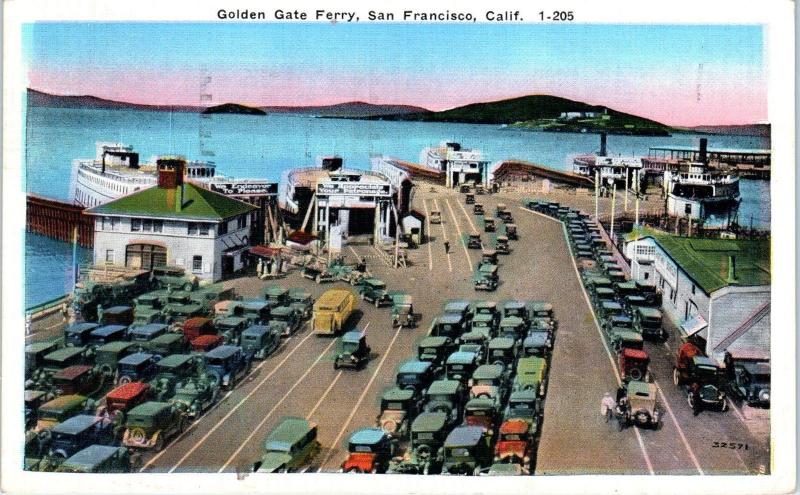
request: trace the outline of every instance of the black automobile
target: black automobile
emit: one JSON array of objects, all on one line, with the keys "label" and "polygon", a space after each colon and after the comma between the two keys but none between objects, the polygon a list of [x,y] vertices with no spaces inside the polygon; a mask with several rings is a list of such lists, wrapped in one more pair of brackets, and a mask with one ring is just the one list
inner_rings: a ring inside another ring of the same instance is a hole
[{"label": "black automobile", "polygon": [[749,405],[769,408],[771,396],[770,392],[771,374],[771,366],[768,362],[740,361],[734,364],[734,378],[732,383],[729,383],[729,388],[732,395],[744,401]]}]

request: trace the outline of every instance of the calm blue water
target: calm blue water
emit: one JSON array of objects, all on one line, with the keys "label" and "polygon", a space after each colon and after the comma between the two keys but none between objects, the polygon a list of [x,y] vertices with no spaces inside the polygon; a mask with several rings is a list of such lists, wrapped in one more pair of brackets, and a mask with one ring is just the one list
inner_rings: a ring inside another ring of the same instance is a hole
[{"label": "calm blue water", "polygon": [[[284,169],[313,164],[317,155],[339,154],[351,168],[368,168],[370,154],[379,153],[416,162],[422,148],[447,140],[455,140],[468,147],[481,149],[491,160],[517,158],[571,171],[571,156],[599,149],[598,135],[527,132],[503,129],[490,125],[346,120],[280,115],[267,116],[215,115],[202,121],[198,114],[157,112],[30,108],[27,116],[26,191],[63,199],[68,198],[71,163],[72,158],[90,158],[95,155],[95,141],[119,141],[134,146],[144,161],[155,155],[174,153],[200,160],[200,129],[206,133],[204,149],[214,151],[218,172],[234,177],[257,177],[278,180]],[[62,242],[45,243],[37,236],[28,236],[26,260],[27,304],[40,302],[63,294],[63,287],[52,283],[52,273],[62,273],[71,261],[61,261],[64,255],[71,259],[71,248]],[[767,226],[769,222],[769,184],[761,181],[742,181],[741,223],[747,225],[752,214],[754,226]],[[645,155],[651,145],[695,145],[700,136],[680,135],[673,137],[608,136],[608,148],[611,153]],[[766,139],[753,137],[729,136],[709,136],[709,147],[770,148]]]}]

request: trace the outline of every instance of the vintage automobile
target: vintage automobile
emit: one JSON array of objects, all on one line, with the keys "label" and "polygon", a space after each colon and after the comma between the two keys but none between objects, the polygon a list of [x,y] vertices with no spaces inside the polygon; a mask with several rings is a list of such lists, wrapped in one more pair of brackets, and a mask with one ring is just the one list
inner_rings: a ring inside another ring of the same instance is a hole
[{"label": "vintage automobile", "polygon": [[286,337],[290,336],[299,330],[302,325],[300,314],[294,309],[289,306],[280,306],[274,308],[271,310],[268,324],[273,327],[276,328],[280,336]]},{"label": "vintage automobile", "polygon": [[411,295],[402,293],[392,295],[392,307],[391,311],[392,327],[401,327],[412,328],[417,326],[419,319],[419,315],[414,312],[413,298]]},{"label": "vintage automobile", "polygon": [[456,380],[445,379],[434,381],[425,392],[424,398],[425,400],[424,411],[429,412],[441,412],[447,415],[449,424],[456,424],[461,416],[462,407],[466,395],[464,387],[462,383]]},{"label": "vintage automobile", "polygon": [[197,277],[183,275],[182,271],[177,271],[170,271],[160,275],[156,275],[156,279],[159,287],[166,289],[167,288],[178,288],[188,292],[193,290],[198,287],[199,282]]},{"label": "vintage automobile", "polygon": [[489,217],[485,217],[483,220],[484,228],[484,232],[495,232],[496,230],[495,220],[494,219]]},{"label": "vintage automobile", "polygon": [[456,351],[449,355],[445,363],[445,375],[448,380],[457,380],[465,385],[478,365],[478,355],[473,352]]},{"label": "vintage automobile", "polygon": [[366,343],[366,336],[365,332],[358,330],[346,332],[342,337],[339,351],[336,356],[334,362],[334,370],[343,367],[358,369],[362,368],[369,362],[371,349]]},{"label": "vintage automobile", "polygon": [[26,383],[26,387],[45,390],[52,386],[52,375],[71,366],[83,364],[88,362],[91,350],[83,346],[79,347],[67,347],[55,350],[45,355],[42,359],[40,366],[32,373],[30,378]]},{"label": "vintage automobile", "polygon": [[530,431],[531,435],[535,435],[538,431],[543,413],[543,408],[542,399],[535,390],[520,390],[511,393],[508,400],[506,407],[503,413],[503,421],[516,420],[514,419],[523,420],[530,424]]},{"label": "vintage automobile", "polygon": [[499,422],[500,416],[500,408],[501,404],[497,401],[488,397],[477,397],[469,399],[464,407],[463,425],[474,426],[481,426],[489,437],[493,437]]},{"label": "vintage automobile", "polygon": [[270,310],[275,306],[271,301],[261,300],[246,300],[240,301],[239,308],[240,314],[238,315],[248,320],[250,324],[265,324],[270,318]]},{"label": "vintage automobile", "polygon": [[465,328],[466,321],[462,315],[454,314],[444,314],[444,315],[434,318],[429,329],[428,334],[430,336],[439,336],[454,339],[458,338],[463,332]]},{"label": "vintage automobile", "polygon": [[465,204],[470,205],[474,205],[475,203],[475,195],[472,193],[467,193],[465,196]]},{"label": "vintage automobile", "polygon": [[241,334],[246,328],[252,324],[251,321],[246,318],[239,316],[227,316],[214,319],[214,325],[219,335],[223,336],[223,341],[229,345],[236,345],[240,342]]},{"label": "vintage automobile", "polygon": [[623,348],[619,353],[619,368],[621,377],[623,381],[634,380],[641,380],[648,381],[649,373],[648,367],[650,360],[649,356],[645,350],[641,349]]},{"label": "vintage automobile", "polygon": [[137,306],[134,311],[134,320],[130,327],[131,329],[149,324],[158,323],[165,323],[166,319],[163,314],[161,309],[154,309],[149,307]]},{"label": "vintage automobile", "polygon": [[527,332],[527,327],[525,321],[521,318],[513,316],[504,317],[500,320],[498,332],[498,336],[510,338],[514,339],[516,341],[522,340],[525,336]]},{"label": "vintage automobile", "polygon": [[225,345],[214,348],[203,356],[205,364],[205,370],[209,377],[219,386],[225,390],[232,390],[240,380],[244,378],[250,371],[252,366],[252,362],[250,358],[240,346]]},{"label": "vintage automobile", "polygon": [[629,349],[644,350],[644,343],[641,334],[633,330],[617,327],[612,327],[609,333],[609,337],[610,345],[615,352],[620,353],[624,349]]},{"label": "vintage automobile", "polygon": [[67,346],[84,346],[89,344],[91,333],[101,325],[94,323],[84,322],[82,323],[77,323],[67,326],[64,330],[64,344]]},{"label": "vintage automobile", "polygon": [[44,361],[44,357],[54,351],[58,348],[58,341],[44,341],[42,342],[35,342],[25,346],[25,377],[28,378],[40,367],[41,367]]},{"label": "vintage automobile", "polygon": [[276,325],[252,325],[241,333],[241,346],[246,354],[248,354],[251,358],[260,360],[264,359],[275,351],[280,344],[283,328]]},{"label": "vintage automobile", "polygon": [[312,294],[304,289],[300,288],[294,288],[289,290],[288,297],[289,301],[289,305],[298,315],[301,320],[306,320],[310,318],[312,314],[314,301]]},{"label": "vintage automobile", "polygon": [[363,428],[353,433],[348,440],[348,458],[342,463],[341,472],[350,473],[386,473],[390,461],[394,456],[396,448],[396,443],[382,428]]},{"label": "vintage automobile", "polygon": [[667,333],[662,324],[662,315],[660,309],[645,307],[640,307],[636,309],[633,319],[634,328],[646,338],[666,340]]},{"label": "vintage automobile", "polygon": [[474,203],[473,206],[473,214],[476,215],[484,215],[485,213],[483,205],[479,203]]},{"label": "vintage automobile", "polygon": [[481,239],[480,234],[468,234],[467,239],[467,249],[482,249],[483,245]]},{"label": "vintage automobile", "polygon": [[226,288],[220,283],[205,286],[201,286],[189,293],[190,299],[193,302],[201,305],[203,313],[212,313],[215,304],[219,301],[233,299],[235,296],[235,292],[233,288]]},{"label": "vintage automobile", "polygon": [[314,281],[318,284],[325,282],[331,282],[335,280],[335,275],[324,265],[317,263],[309,264],[303,267],[301,271],[301,276]]},{"label": "vintage automobile", "polygon": [[128,326],[133,323],[133,307],[125,305],[117,305],[103,310],[102,315],[102,321],[97,322],[103,325],[110,325],[114,324],[119,325]]},{"label": "vintage automobile", "polygon": [[728,385],[732,396],[737,397],[751,406],[758,406],[768,408],[770,404],[771,367],[768,362],[752,361],[743,361],[734,361],[734,380]]},{"label": "vintage automobile", "polygon": [[188,350],[188,345],[183,333],[174,332],[171,332],[161,335],[141,346],[142,350],[161,357],[167,356],[173,354],[182,353]]},{"label": "vintage automobile", "polygon": [[529,331],[522,343],[522,355],[528,357],[532,356],[545,357],[551,352],[553,345],[551,333],[548,331]]},{"label": "vintage automobile", "polygon": [[224,339],[222,335],[209,334],[201,335],[197,337],[190,342],[190,346],[191,352],[195,353],[204,354],[212,349],[224,344]]},{"label": "vintage automobile", "polygon": [[162,359],[157,362],[155,375],[149,383],[151,388],[151,395],[154,400],[161,402],[166,401],[174,395],[177,384],[182,381],[195,376],[198,374],[198,360],[196,356],[189,354],[173,354]]},{"label": "vintage automobile", "polygon": [[499,282],[498,269],[497,265],[485,264],[481,264],[474,274],[473,278],[474,290],[481,290],[492,291],[496,290]]},{"label": "vintage automobile", "polygon": [[659,429],[661,425],[661,413],[657,401],[656,384],[635,380],[631,380],[626,387],[627,407],[623,410],[617,408],[615,415],[617,422],[618,429],[622,429],[629,425],[633,424],[639,427],[647,427]]},{"label": "vintage automobile", "polygon": [[169,328],[166,324],[160,323],[153,323],[129,329],[128,336],[130,341],[143,345],[159,336],[168,333]]},{"label": "vintage automobile", "polygon": [[599,308],[602,304],[609,303],[616,303],[616,294],[613,289],[602,287],[597,287],[592,290],[591,295],[592,302],[594,306]]},{"label": "vintage automobile", "polygon": [[136,381],[149,381],[155,373],[156,369],[155,365],[158,361],[159,357],[149,353],[139,352],[127,355],[118,361],[116,385],[117,386]]},{"label": "vintage automobile", "polygon": [[106,394],[105,399],[105,412],[110,415],[116,418],[117,414],[121,414],[123,419],[128,411],[145,402],[150,392],[150,385],[143,382],[130,382],[115,388]]},{"label": "vintage automobile", "polygon": [[728,401],[725,393],[722,389],[722,372],[716,362],[709,358],[698,354],[683,360],[679,359],[673,371],[673,380],[676,386],[685,385],[689,405],[694,408],[694,395],[691,389],[692,384],[696,383],[699,387],[699,395],[704,408],[715,408],[725,412],[728,408]]},{"label": "vintage automobile", "polygon": [[495,248],[498,254],[503,254],[507,255],[511,252],[509,244],[509,240],[507,236],[503,235],[498,235],[495,240]]},{"label": "vintage automobile", "polygon": [[187,320],[183,325],[181,330],[183,333],[186,341],[190,342],[202,335],[213,335],[217,333],[211,319],[203,317],[195,317]]},{"label": "vintage automobile", "polygon": [[122,445],[134,449],[161,451],[168,440],[184,432],[186,425],[186,419],[181,407],[165,402],[148,401],[135,407],[129,411],[125,423],[125,430],[122,440]]},{"label": "vintage automobile", "polygon": [[434,364],[437,368],[442,366],[446,358],[453,351],[453,342],[451,338],[443,336],[429,336],[420,341],[417,347],[417,358],[421,361],[428,361]]},{"label": "vintage automobile", "polygon": [[510,419],[505,421],[500,425],[498,438],[495,447],[494,462],[516,464],[526,470],[530,469],[531,460],[533,449],[533,432],[531,423],[523,419]]},{"label": "vintage automobile", "polygon": [[661,306],[662,300],[662,294],[655,285],[651,285],[644,283],[640,281],[636,281],[637,289],[640,295],[645,298],[648,306],[657,308]]},{"label": "vintage automobile", "polygon": [[506,230],[506,236],[507,236],[509,240],[517,240],[519,239],[517,225],[513,223],[507,223],[505,224]]},{"label": "vintage automobile", "polygon": [[305,419],[293,417],[285,417],[264,439],[262,458],[253,465],[253,471],[261,473],[305,472],[320,450],[320,444],[317,439],[317,425]]},{"label": "vintage automobile", "polygon": [[481,184],[476,184],[475,187],[475,193],[478,195],[482,195],[486,194],[486,191],[483,185]]},{"label": "vintage automobile", "polygon": [[410,440],[406,455],[392,459],[388,472],[399,474],[436,474],[440,472],[443,459],[443,452],[442,447],[451,427],[446,414],[439,412],[424,412],[417,416],[411,425]]},{"label": "vintage automobile", "polygon": [[394,438],[404,438],[408,433],[410,421],[416,416],[419,409],[420,403],[420,397],[417,391],[410,389],[406,389],[397,387],[393,387],[382,394],[381,399],[381,411],[376,420],[376,426],[381,428],[389,435]]},{"label": "vintage automobile", "polygon": [[498,320],[493,314],[479,313],[472,318],[470,325],[470,332],[483,334],[486,339],[490,339],[497,334]]},{"label": "vintage automobile", "polygon": [[355,294],[349,290],[337,289],[332,289],[327,291],[315,302],[313,311],[312,322],[313,331],[318,335],[337,335],[344,327],[350,317],[357,308],[357,300]]},{"label": "vintage automobile", "polygon": [[504,368],[509,370],[513,368],[514,363],[516,362],[518,350],[519,349],[515,340],[505,337],[497,337],[490,340],[488,346],[487,362],[491,364],[503,366]]},{"label": "vintage automobile", "polygon": [[459,426],[451,431],[444,442],[444,457],[442,469],[442,474],[448,475],[452,474],[471,475],[476,475],[480,473],[481,469],[489,467],[492,463],[493,455],[490,440],[483,427],[477,426]]},{"label": "vintage automobile", "polygon": [[36,424],[32,430],[33,432],[37,433],[50,429],[54,426],[82,412],[86,409],[88,399],[84,396],[76,395],[65,395],[60,397],[53,399],[40,405],[37,414]]},{"label": "vintage automobile", "polygon": [[81,414],[72,417],[54,426],[50,430],[45,430],[41,433],[49,438],[46,443],[50,445],[48,451],[42,458],[38,468],[41,471],[53,471],[68,458],[83,449],[94,444],[110,445],[114,440],[112,423],[94,415]]},{"label": "vintage automobile", "polygon": [[289,301],[289,290],[286,288],[276,284],[271,284],[264,287],[261,292],[263,299],[267,301],[271,301],[276,306],[286,305]]},{"label": "vintage automobile", "polygon": [[491,247],[482,249],[481,259],[478,265],[479,266],[482,264],[487,264],[498,265],[498,258],[497,251]]},{"label": "vintage automobile", "polygon": [[38,410],[41,405],[53,399],[54,397],[52,393],[44,390],[30,390],[26,389],[24,392],[24,403],[25,425],[26,430],[34,427],[36,423],[38,415]]},{"label": "vintage automobile", "polygon": [[442,223],[442,219],[441,212],[437,210],[431,210],[429,218],[429,223],[432,224],[440,224]]},{"label": "vintage automobile", "polygon": [[607,269],[607,277],[615,283],[620,283],[626,281],[627,277],[624,272],[618,264],[614,263],[615,264],[607,264],[603,266]]},{"label": "vintage automobile", "polygon": [[127,336],[128,327],[121,325],[107,325],[94,329],[90,334],[88,344],[89,346],[96,347],[104,345],[112,342],[125,340]]},{"label": "vintage automobile", "polygon": [[420,393],[426,389],[434,380],[436,367],[430,361],[408,360],[401,364],[398,369],[395,382],[398,388],[408,390],[412,390],[416,393]]},{"label": "vintage automobile", "polygon": [[392,301],[385,283],[379,279],[375,278],[367,278],[362,280],[359,290],[360,299],[373,303],[377,307],[384,305],[391,305]]},{"label": "vintage automobile", "polygon": [[105,375],[90,365],[73,365],[57,372],[52,375],[52,390],[56,396],[77,394],[87,396],[93,396],[101,390],[105,382]]},{"label": "vintage automobile", "polygon": [[502,218],[508,210],[508,206],[504,203],[499,203],[496,205],[495,212],[495,216],[498,218]]},{"label": "vintage automobile", "polygon": [[191,377],[180,382],[175,386],[174,393],[169,400],[170,403],[179,406],[189,420],[194,420],[201,414],[215,404],[219,396],[219,387],[216,381],[208,379],[204,373],[196,377]]},{"label": "vintage automobile", "polygon": [[449,300],[443,304],[443,314],[448,315],[458,315],[468,322],[472,317],[472,305],[470,301],[465,299],[456,299],[454,300]]},{"label": "vintage automobile", "polygon": [[464,333],[455,341],[460,347],[466,345],[471,345],[470,349],[475,349],[474,353],[478,354],[478,361],[482,362],[486,356],[486,352],[488,348],[488,343],[491,337],[489,330],[479,328],[478,329]]},{"label": "vintage automobile", "polygon": [[535,390],[542,398],[545,395],[546,385],[547,361],[543,358],[539,357],[523,357],[518,360],[516,368],[517,374],[514,379],[512,391],[527,390]]},{"label": "vintage automobile", "polygon": [[624,311],[621,305],[614,301],[606,301],[598,305],[597,310],[597,316],[600,321],[607,320],[615,316],[624,316]]},{"label": "vintage automobile", "polygon": [[123,447],[102,445],[90,445],[76,453],[61,463],[56,470],[57,472],[70,473],[128,473],[133,471],[137,466],[134,460],[136,458],[130,454],[129,450]]}]

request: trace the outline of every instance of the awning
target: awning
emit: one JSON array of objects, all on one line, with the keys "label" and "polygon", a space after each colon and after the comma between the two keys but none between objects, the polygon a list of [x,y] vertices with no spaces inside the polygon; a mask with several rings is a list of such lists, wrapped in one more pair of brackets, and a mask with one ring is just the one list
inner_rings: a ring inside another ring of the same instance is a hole
[{"label": "awning", "polygon": [[700,314],[699,314],[687,319],[682,323],[680,328],[684,334],[688,337],[692,336],[703,330],[707,328],[708,324]]},{"label": "awning", "polygon": [[250,254],[263,257],[272,257],[280,255],[281,249],[279,248],[274,248],[261,245],[257,245],[259,246],[254,246],[249,249]]}]

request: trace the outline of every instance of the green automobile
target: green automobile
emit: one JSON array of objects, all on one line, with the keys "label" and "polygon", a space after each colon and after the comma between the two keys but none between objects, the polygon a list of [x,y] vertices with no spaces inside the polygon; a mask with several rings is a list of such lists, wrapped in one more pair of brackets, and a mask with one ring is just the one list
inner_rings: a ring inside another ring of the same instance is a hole
[{"label": "green automobile", "polygon": [[253,471],[261,473],[302,472],[306,471],[314,458],[320,450],[320,445],[317,439],[317,425],[305,419],[292,417],[287,417],[282,420],[267,436],[264,442],[262,458],[253,465]]},{"label": "green automobile", "polygon": [[425,412],[416,417],[411,425],[410,442],[406,454],[391,461],[387,472],[394,474],[439,474],[443,460],[443,444],[451,428],[447,414],[440,412]]},{"label": "green automobile", "polygon": [[181,407],[176,405],[164,402],[149,401],[135,407],[128,412],[125,425],[126,429],[123,435],[122,445],[135,449],[152,449],[156,451],[161,451],[167,441],[183,432],[186,426],[186,419]]},{"label": "green automobile", "polygon": [[150,382],[151,394],[157,401],[165,401],[174,395],[177,384],[182,381],[197,375],[198,371],[198,363],[195,355],[189,354],[173,354],[158,361],[155,365],[156,369],[154,378]]},{"label": "green automobile", "polygon": [[478,475],[482,469],[490,467],[494,458],[489,437],[482,426],[459,426],[450,432],[444,443],[444,456],[442,474],[447,475],[457,474]]},{"label": "green automobile", "polygon": [[544,358],[538,357],[524,357],[517,360],[517,374],[513,381],[512,391],[528,390],[532,390],[537,392],[539,396],[545,396],[546,382],[545,376],[547,371],[547,362]]},{"label": "green automobile", "polygon": [[100,445],[91,445],[76,453],[67,459],[57,468],[56,472],[73,473],[129,473],[135,468],[135,464],[129,450],[123,447]]}]

